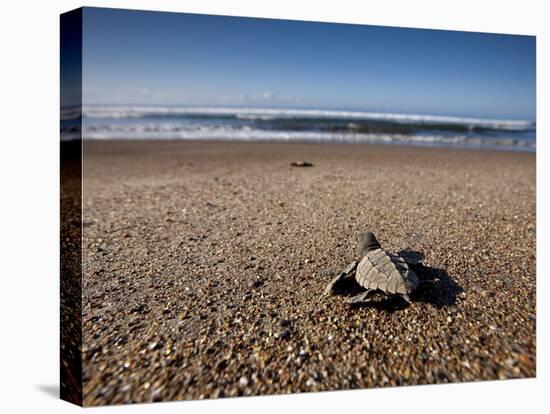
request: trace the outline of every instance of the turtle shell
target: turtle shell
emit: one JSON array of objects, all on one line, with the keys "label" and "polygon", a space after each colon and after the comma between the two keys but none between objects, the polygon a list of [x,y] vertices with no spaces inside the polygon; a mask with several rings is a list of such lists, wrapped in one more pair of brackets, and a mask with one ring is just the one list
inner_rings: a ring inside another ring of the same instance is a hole
[{"label": "turtle shell", "polygon": [[390,254],[381,249],[375,249],[368,252],[363,258],[358,265],[355,277],[358,283],[363,287],[367,289],[378,289],[386,293],[397,294],[406,294],[410,293],[416,289],[419,283],[418,277],[409,267],[403,258],[399,256]]}]

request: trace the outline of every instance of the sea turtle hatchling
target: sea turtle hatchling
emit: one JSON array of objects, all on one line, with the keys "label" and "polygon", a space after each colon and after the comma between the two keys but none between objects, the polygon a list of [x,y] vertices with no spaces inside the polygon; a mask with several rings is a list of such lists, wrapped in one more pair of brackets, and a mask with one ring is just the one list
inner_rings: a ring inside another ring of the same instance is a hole
[{"label": "sea turtle hatchling", "polygon": [[353,278],[365,290],[347,300],[348,303],[353,304],[364,302],[371,294],[378,290],[386,294],[397,294],[402,296],[407,302],[411,302],[410,295],[420,284],[419,278],[409,266],[409,264],[418,264],[419,260],[389,253],[382,249],[374,234],[370,233],[359,233],[359,249],[361,260],[352,263],[329,283],[325,290],[325,294],[336,294],[343,283]]}]

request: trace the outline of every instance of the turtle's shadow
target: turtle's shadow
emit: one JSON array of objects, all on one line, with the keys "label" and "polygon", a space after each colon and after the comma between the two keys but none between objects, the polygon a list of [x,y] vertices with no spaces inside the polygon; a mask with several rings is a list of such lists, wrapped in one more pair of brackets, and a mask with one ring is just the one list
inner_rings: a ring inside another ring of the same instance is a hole
[{"label": "turtle's shadow", "polygon": [[[417,260],[419,264],[409,264],[410,268],[414,271],[422,283],[411,296],[412,302],[429,303],[439,309],[446,307],[456,305],[456,300],[458,295],[463,292],[463,288],[449,276],[446,270],[438,268],[426,266],[419,262],[425,258],[422,253],[410,250],[402,250],[398,254],[404,258]],[[382,295],[377,295],[371,300],[353,306],[362,307],[369,307],[389,312],[393,312],[405,309],[410,304],[398,295],[386,296]],[[376,299],[381,296],[383,299]]]}]

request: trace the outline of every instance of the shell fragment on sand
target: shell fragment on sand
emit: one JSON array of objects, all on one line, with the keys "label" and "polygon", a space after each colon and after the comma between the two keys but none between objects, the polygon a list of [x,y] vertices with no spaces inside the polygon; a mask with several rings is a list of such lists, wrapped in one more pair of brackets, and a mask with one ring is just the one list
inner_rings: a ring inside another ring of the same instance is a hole
[{"label": "shell fragment on sand", "polygon": [[291,167],[313,167],[313,164],[310,162],[302,160],[303,161],[296,161],[291,163]]}]

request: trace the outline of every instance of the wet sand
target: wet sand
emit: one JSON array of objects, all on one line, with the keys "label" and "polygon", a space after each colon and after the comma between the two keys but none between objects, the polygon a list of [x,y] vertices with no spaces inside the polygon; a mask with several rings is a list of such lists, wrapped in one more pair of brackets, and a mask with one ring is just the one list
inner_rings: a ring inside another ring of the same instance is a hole
[{"label": "wet sand", "polygon": [[[535,246],[535,155],[528,153],[359,145],[266,143],[86,141],[85,146],[83,217],[83,354],[84,404],[91,405],[252,395],[530,377],[535,376],[536,275]],[[372,304],[352,308],[339,296],[321,296],[329,279],[356,258],[356,234],[367,229],[374,232],[385,250],[422,252],[425,261],[421,277],[440,279],[415,293],[411,306],[398,298],[376,298]],[[291,162],[305,160],[313,163],[313,167],[290,167]]]}]

